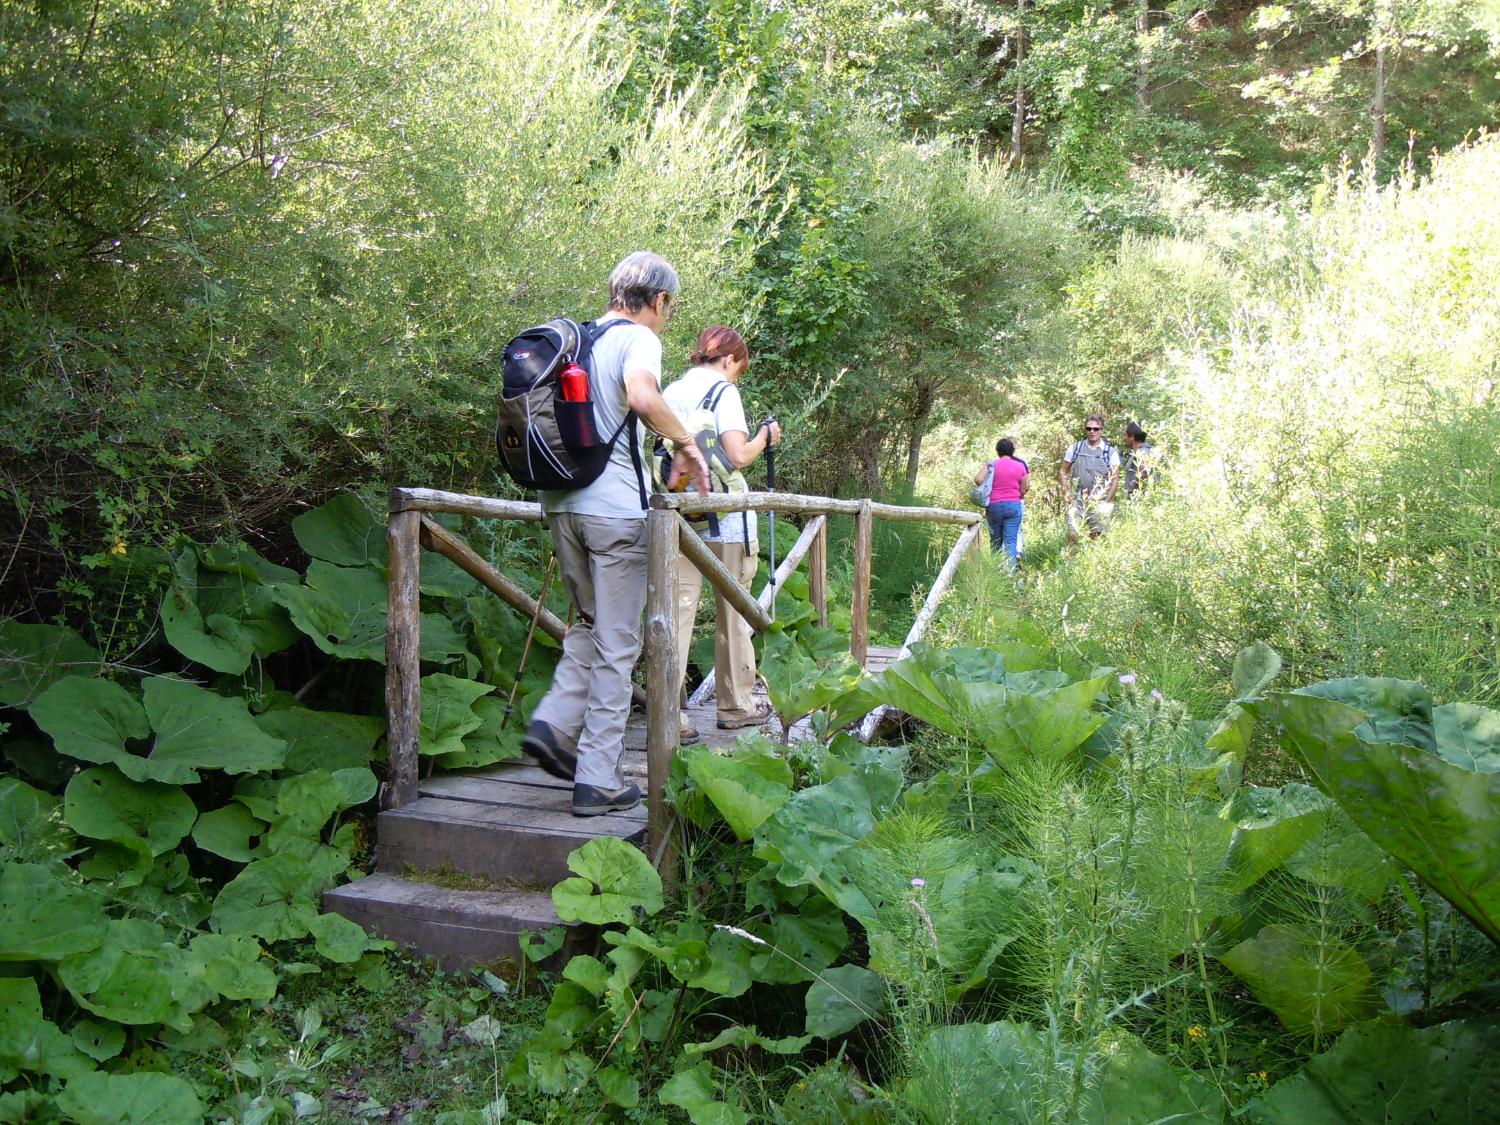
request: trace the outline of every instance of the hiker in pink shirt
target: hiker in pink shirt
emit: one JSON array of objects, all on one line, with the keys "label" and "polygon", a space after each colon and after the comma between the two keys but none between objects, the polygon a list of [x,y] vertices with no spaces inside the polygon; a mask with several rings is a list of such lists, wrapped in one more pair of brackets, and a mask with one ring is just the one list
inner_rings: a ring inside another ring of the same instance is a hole
[{"label": "hiker in pink shirt", "polygon": [[1004,438],[996,443],[997,459],[981,466],[975,477],[975,486],[982,486],[988,478],[991,484],[986,511],[992,551],[998,552],[1003,548],[1007,556],[1007,568],[1014,569],[1018,560],[1018,542],[1024,509],[1023,500],[1029,488],[1029,469],[1025,461],[1015,457],[1015,444],[1010,438]]}]

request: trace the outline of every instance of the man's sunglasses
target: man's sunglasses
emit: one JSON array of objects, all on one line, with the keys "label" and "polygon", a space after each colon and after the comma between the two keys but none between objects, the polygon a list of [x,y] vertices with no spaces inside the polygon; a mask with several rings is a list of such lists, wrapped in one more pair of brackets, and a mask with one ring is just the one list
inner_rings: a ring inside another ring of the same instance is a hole
[{"label": "man's sunglasses", "polygon": [[1097,426],[1086,426],[1085,429],[1089,432],[1094,432],[1101,431],[1103,427]]}]

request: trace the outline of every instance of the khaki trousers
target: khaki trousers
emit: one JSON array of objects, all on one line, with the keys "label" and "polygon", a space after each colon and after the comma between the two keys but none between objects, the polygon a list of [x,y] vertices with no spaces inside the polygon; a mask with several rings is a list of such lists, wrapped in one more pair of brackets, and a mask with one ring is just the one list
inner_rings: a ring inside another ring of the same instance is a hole
[{"label": "khaki trousers", "polygon": [[[756,672],[751,626],[715,589],[716,630],[715,635],[715,658],[717,717],[720,721],[740,720],[755,715],[754,689]],[[684,556],[678,555],[678,595],[675,613],[679,685],[684,681],[693,630],[703,582],[702,573]],[[758,544],[706,542],[708,548],[740,583],[748,589],[758,566]],[[686,730],[689,725],[686,713],[680,715],[680,729]]]},{"label": "khaki trousers", "polygon": [[641,649],[647,573],[646,521],[559,513],[548,516],[561,579],[577,613],[577,620],[567,631],[551,686],[532,717],[548,723],[565,739],[576,742],[578,759],[575,782],[616,790],[624,785],[622,769],[623,741],[631,700],[631,675]]}]

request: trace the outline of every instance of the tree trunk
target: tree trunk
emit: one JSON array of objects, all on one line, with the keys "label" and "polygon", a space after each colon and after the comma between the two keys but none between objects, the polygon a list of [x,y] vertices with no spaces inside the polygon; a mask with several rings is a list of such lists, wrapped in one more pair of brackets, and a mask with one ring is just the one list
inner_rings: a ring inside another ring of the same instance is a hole
[{"label": "tree trunk", "polygon": [[1022,69],[1025,52],[1025,40],[1024,17],[1026,0],[1017,0],[1017,25],[1014,37],[1016,82],[1013,103],[1013,117],[1010,159],[1013,164],[1019,164],[1022,158],[1025,119],[1027,107],[1027,96]]},{"label": "tree trunk", "polygon": [[933,394],[927,387],[919,388],[916,409],[910,422],[905,480],[905,490],[908,498],[915,494],[920,462],[921,446],[927,423],[933,408]]},{"label": "tree trunk", "polygon": [[1145,37],[1150,31],[1150,0],[1138,0],[1138,9],[1135,20],[1138,56],[1136,82],[1136,103],[1138,111],[1143,115],[1149,111],[1149,57],[1143,45]]},{"label": "tree trunk", "polygon": [[1375,48],[1375,87],[1372,105],[1372,127],[1371,146],[1372,160],[1379,162],[1386,144],[1386,118],[1388,71],[1387,47],[1382,43]]}]

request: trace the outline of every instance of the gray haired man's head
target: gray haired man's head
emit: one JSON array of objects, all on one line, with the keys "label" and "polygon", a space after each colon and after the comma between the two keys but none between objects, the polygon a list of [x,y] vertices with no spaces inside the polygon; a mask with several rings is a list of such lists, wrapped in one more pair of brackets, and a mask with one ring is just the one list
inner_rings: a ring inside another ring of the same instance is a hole
[{"label": "gray haired man's head", "polygon": [[663,257],[648,251],[637,251],[629,254],[618,263],[609,277],[609,308],[635,314],[652,304],[664,293],[675,300],[680,284],[676,271]]}]

